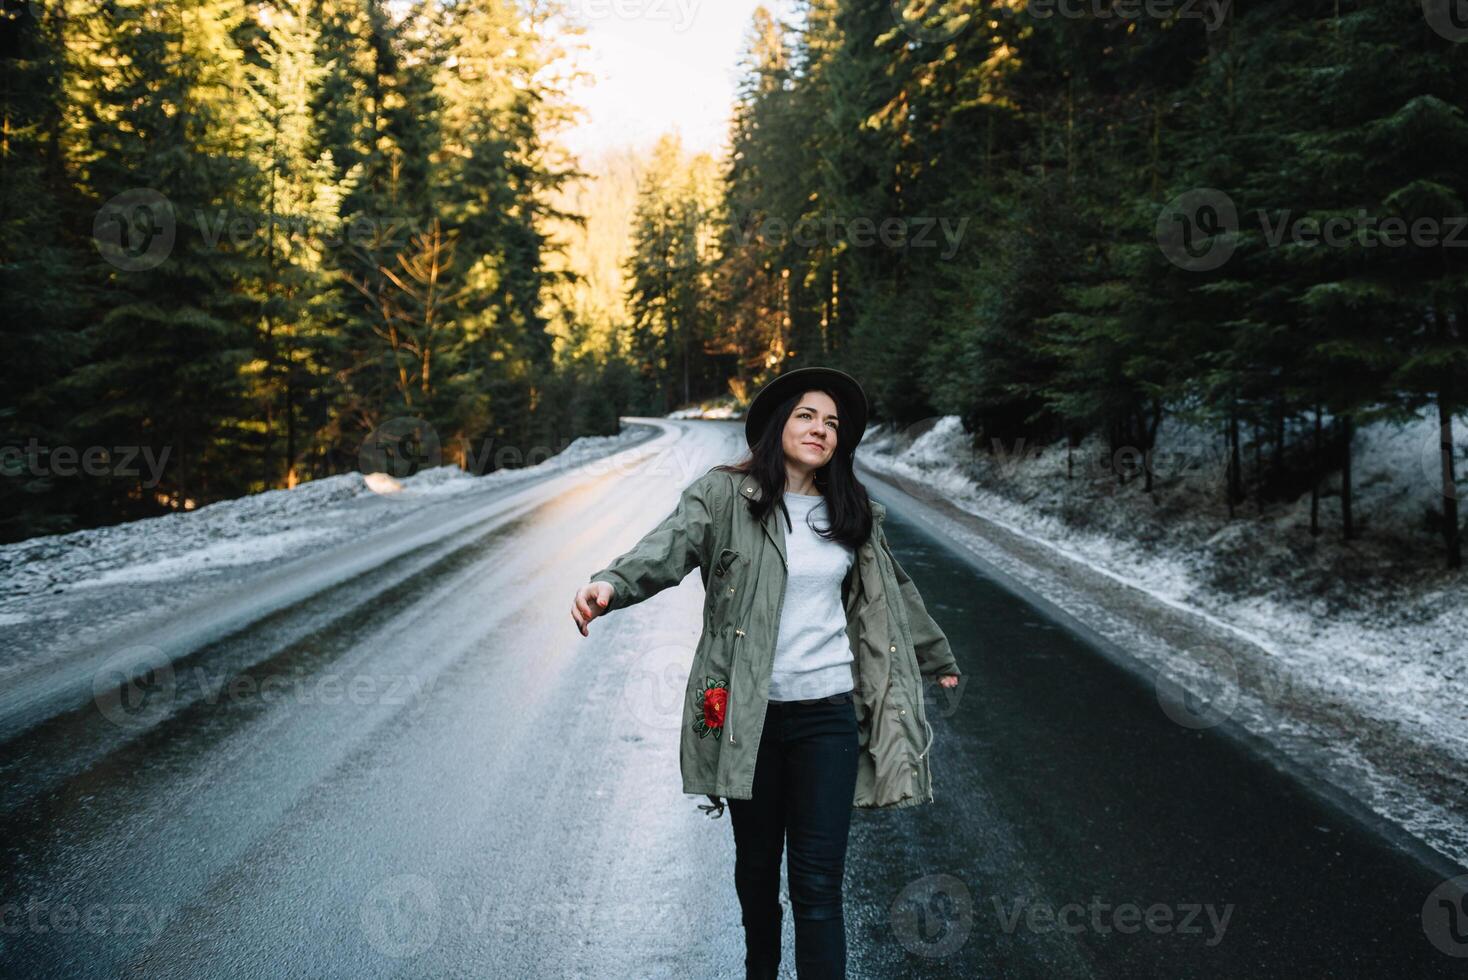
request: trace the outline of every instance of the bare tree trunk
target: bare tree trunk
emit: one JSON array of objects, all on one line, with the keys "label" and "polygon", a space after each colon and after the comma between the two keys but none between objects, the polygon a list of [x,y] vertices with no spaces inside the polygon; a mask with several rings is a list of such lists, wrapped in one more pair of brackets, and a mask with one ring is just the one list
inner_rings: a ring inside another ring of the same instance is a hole
[{"label": "bare tree trunk", "polygon": [[1312,481],[1311,488],[1311,509],[1310,532],[1312,536],[1319,536],[1321,532],[1319,516],[1319,505],[1320,499],[1319,484],[1321,477],[1322,445],[1322,409],[1318,404],[1315,408],[1313,449],[1311,464]]},{"label": "bare tree trunk", "polygon": [[1150,495],[1154,491],[1153,469],[1155,465],[1155,456],[1157,436],[1163,416],[1163,407],[1160,399],[1154,399],[1152,405],[1152,413],[1147,430],[1146,447],[1144,452],[1145,492]]},{"label": "bare tree trunk", "polygon": [[295,391],[293,370],[289,370],[286,381],[286,461],[287,465],[286,486],[292,489],[299,481],[296,466],[296,437],[294,411],[294,399]]},{"label": "bare tree trunk", "polygon": [[1235,505],[1244,499],[1241,476],[1241,455],[1239,439],[1239,420],[1236,412],[1231,411],[1229,418],[1227,435],[1229,459],[1226,493],[1228,501],[1229,517],[1235,516]]},{"label": "bare tree trunk", "polygon": [[1276,426],[1273,467],[1273,471],[1277,486],[1282,485],[1284,477],[1285,461],[1285,448],[1287,440],[1287,426],[1285,409],[1282,403],[1275,403],[1275,420]]},{"label": "bare tree trunk", "polygon": [[1462,567],[1462,553],[1459,526],[1459,514],[1453,455],[1452,400],[1447,389],[1439,392],[1437,401],[1440,430],[1440,450],[1444,520],[1443,532],[1448,568],[1457,569]]},{"label": "bare tree trunk", "polygon": [[1260,428],[1256,420],[1251,425],[1254,442],[1256,485],[1255,497],[1257,513],[1262,516],[1264,512],[1264,498],[1265,481],[1263,469]]},{"label": "bare tree trunk", "polygon": [[1343,432],[1342,436],[1341,463],[1342,484],[1341,489],[1343,538],[1348,541],[1356,538],[1353,520],[1352,507],[1352,445],[1354,432],[1353,417],[1346,413],[1342,418]]}]

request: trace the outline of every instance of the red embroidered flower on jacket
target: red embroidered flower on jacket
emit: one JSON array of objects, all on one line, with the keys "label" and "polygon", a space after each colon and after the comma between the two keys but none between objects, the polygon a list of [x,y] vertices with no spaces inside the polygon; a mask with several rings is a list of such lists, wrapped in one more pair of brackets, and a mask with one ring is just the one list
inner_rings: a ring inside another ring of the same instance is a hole
[{"label": "red embroidered flower on jacket", "polygon": [[727,680],[706,677],[704,686],[699,693],[698,705],[699,711],[692,725],[701,738],[712,734],[716,739],[720,738],[724,725],[728,694]]}]

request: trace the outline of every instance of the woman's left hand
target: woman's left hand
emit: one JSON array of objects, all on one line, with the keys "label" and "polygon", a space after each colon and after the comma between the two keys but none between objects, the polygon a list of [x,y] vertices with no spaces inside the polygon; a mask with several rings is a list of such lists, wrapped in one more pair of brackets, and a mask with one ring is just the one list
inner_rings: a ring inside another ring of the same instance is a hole
[{"label": "woman's left hand", "polygon": [[959,681],[959,675],[948,674],[946,675],[940,675],[938,679],[939,683],[946,688],[953,688],[957,686]]}]

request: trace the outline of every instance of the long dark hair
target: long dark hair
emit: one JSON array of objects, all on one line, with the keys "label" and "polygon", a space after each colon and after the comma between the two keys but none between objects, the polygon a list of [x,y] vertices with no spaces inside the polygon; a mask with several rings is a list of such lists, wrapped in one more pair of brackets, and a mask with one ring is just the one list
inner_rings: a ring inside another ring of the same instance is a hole
[{"label": "long dark hair", "polygon": [[[838,423],[836,448],[829,462],[812,473],[815,485],[824,498],[828,528],[824,532],[809,524],[821,536],[856,550],[869,539],[873,522],[869,497],[865,488],[855,476],[853,468],[854,446],[846,445],[850,439],[846,427]],[[761,489],[760,498],[746,500],[752,518],[761,523],[776,505],[784,515],[788,529],[793,531],[793,523],[784,501],[787,474],[782,440],[784,427],[804,393],[814,390],[826,392],[843,410],[842,400],[833,392],[815,385],[794,393],[772,412],[764,430],[746,457],[737,463],[720,467],[726,471],[754,476]]]}]

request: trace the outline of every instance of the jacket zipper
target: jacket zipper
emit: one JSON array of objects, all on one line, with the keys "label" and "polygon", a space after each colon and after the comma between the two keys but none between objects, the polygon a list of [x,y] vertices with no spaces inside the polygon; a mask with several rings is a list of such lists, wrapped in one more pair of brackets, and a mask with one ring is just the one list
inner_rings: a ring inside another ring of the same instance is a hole
[{"label": "jacket zipper", "polygon": [[[729,734],[729,744],[735,744],[735,738],[732,725],[732,709],[733,667],[737,662],[737,652],[731,657],[730,688],[726,700],[725,727]],[[735,628],[736,639],[745,636],[743,629]]]},{"label": "jacket zipper", "polygon": [[[725,727],[729,734],[729,744],[736,744],[732,723],[732,692],[734,672],[737,661],[737,652],[731,658],[730,681],[730,690],[726,698]],[[783,599],[778,605],[774,624],[774,635],[777,643],[779,634],[778,630],[783,609]],[[736,627],[735,632],[736,639],[745,637],[745,630]],[[782,569],[788,573],[782,562]]]},{"label": "jacket zipper", "polygon": [[[778,642],[780,620],[783,612],[783,598],[777,605],[776,614],[774,622],[773,635],[776,639],[775,642]],[[740,629],[736,629],[736,635],[740,637],[745,636],[744,631]],[[783,597],[784,583],[782,580],[781,594]],[[733,742],[732,731],[730,742]],[[783,563],[782,564],[782,570],[785,570]]]}]

